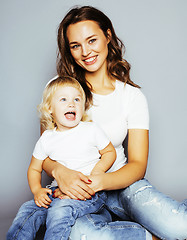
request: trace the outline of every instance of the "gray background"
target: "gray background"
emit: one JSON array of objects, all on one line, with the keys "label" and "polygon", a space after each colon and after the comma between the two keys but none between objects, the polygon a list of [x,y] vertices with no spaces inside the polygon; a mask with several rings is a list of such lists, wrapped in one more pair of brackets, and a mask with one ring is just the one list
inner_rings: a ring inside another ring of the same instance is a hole
[{"label": "gray background", "polygon": [[0,181],[1,185],[0,204],[0,239],[4,239],[12,220],[22,203],[33,198],[28,186],[26,173],[32,153],[34,145],[40,134],[38,118],[36,108],[40,101],[42,92],[47,81],[56,74],[55,64],[56,60],[56,31],[59,23],[69,8],[77,4],[86,5],[92,5],[102,10],[111,18],[118,36],[124,41],[126,48],[126,59],[132,64],[131,79],[140,85],[148,100],[150,111],[150,151],[148,168],[146,176],[154,186],[161,191],[177,200],[181,200],[187,197],[187,143],[186,139],[187,133],[187,98],[186,93],[187,89],[186,76],[187,78],[186,64],[187,48],[186,44],[187,36],[186,19],[187,1],[183,0],[120,0],[116,1],[102,0],[67,1],[63,0],[31,0],[0,0],[0,73],[1,89],[0,93],[1,101],[0,107],[1,111],[0,125],[1,141],[1,168]]}]

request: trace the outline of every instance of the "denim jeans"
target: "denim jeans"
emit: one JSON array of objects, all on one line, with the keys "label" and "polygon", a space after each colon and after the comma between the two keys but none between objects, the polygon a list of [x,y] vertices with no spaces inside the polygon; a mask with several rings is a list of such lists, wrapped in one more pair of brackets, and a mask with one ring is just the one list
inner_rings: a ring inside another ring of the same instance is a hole
[{"label": "denim jeans", "polygon": [[25,240],[34,239],[38,230],[42,224],[45,224],[46,219],[46,230],[44,240],[68,240],[71,231],[71,227],[75,224],[76,219],[90,213],[94,213],[98,211],[103,208],[107,197],[105,192],[98,192],[89,200],[84,201],[71,199],[64,199],[54,198],[50,195],[52,201],[48,209],[42,207],[42,208],[37,207],[33,200],[23,204],[18,213],[12,225],[9,230],[7,235],[7,239],[16,239]]},{"label": "denim jeans", "polygon": [[172,240],[177,239],[182,240],[187,239],[187,200],[180,203],[166,196],[158,191],[145,179],[143,179],[122,190],[112,191],[107,192],[107,200],[106,205],[108,209],[125,221],[115,222],[108,221],[95,214],[91,214],[78,219],[77,218],[76,224],[72,227],[72,231],[70,237],[71,240],[93,240],[100,236],[100,234],[104,234],[106,240],[125,239],[145,239],[145,235],[139,235],[135,236],[136,228],[141,225],[136,225],[133,228],[132,221],[130,226],[129,223],[130,220],[140,224],[146,229],[157,236],[161,239]]},{"label": "denim jeans", "polygon": [[[69,239],[79,240],[80,239],[84,240],[88,239],[90,240],[94,240],[98,237],[102,238],[102,240],[126,239],[133,240],[146,240],[146,231],[143,227],[136,223],[125,221],[112,222],[112,218],[110,212],[103,207],[103,202],[106,202],[106,193],[103,193],[99,204],[96,200],[92,200],[92,204],[96,203],[96,209],[98,209],[98,212],[94,214],[87,214],[85,218],[81,217],[76,220],[74,229],[71,234]],[[7,240],[31,240],[35,239],[37,231],[39,230],[40,226],[46,223],[47,227],[51,227],[51,228],[47,234],[48,228],[45,234],[45,239],[49,240],[53,239],[57,239],[58,233],[62,237],[59,239],[64,239],[63,237],[64,231],[63,233],[64,226],[57,227],[57,232],[54,230],[53,225],[50,226],[50,222],[51,220],[54,224],[57,219],[60,221],[60,224],[67,224],[67,222],[62,222],[62,213],[64,219],[64,214],[61,207],[57,207],[59,202],[59,206],[64,206],[64,200],[54,199],[50,196],[51,199],[53,200],[52,205],[49,209],[39,207],[35,204],[34,200],[29,201],[23,204],[19,210],[16,217],[13,222],[8,232],[7,236]],[[80,215],[83,215],[85,211],[81,212],[82,211],[81,204],[85,210],[86,204],[88,208],[89,208],[88,199],[86,202],[82,201],[72,200],[76,201],[77,205],[74,213],[79,215],[76,211],[79,207]],[[70,220],[70,224],[74,223],[75,219],[70,219],[70,212],[68,212],[68,217]],[[82,229],[83,230],[89,231],[86,239],[86,235],[81,233]],[[93,234],[90,227],[90,223],[94,225]],[[94,199],[99,198],[97,193]],[[66,233],[69,234],[69,225]],[[49,215],[49,210],[52,210],[50,216]],[[91,213],[91,208],[87,211]],[[73,206],[70,211],[74,210]],[[68,206],[68,201],[66,201],[66,202]],[[57,208],[55,206],[56,204]]]},{"label": "denim jeans", "polygon": [[105,208],[104,207],[101,211],[95,214],[89,214],[77,219],[75,224],[72,228],[69,240],[94,240],[98,239],[107,240],[151,240],[152,238],[150,233],[144,228],[140,225],[134,222],[128,221],[112,221],[112,218],[110,212]]},{"label": "denim jeans", "polygon": [[[98,237],[104,240],[120,240],[124,239],[133,240],[138,239],[140,240],[151,239],[149,232],[153,233],[160,238],[170,240],[177,239],[182,240],[187,239],[187,200],[181,203],[171,199],[158,191],[152,186],[151,186],[147,180],[143,179],[122,190],[112,191],[107,191],[107,199],[105,203],[107,208],[122,219],[124,221],[118,221],[112,222],[111,216],[107,209],[103,208],[99,213],[86,215],[77,219],[71,231],[70,238],[72,240],[94,240]],[[12,225],[9,230],[7,240],[11,239],[24,240],[34,239],[35,235],[41,224],[45,223],[47,215],[47,209],[37,207],[33,200],[22,205]]]},{"label": "denim jeans", "polygon": [[60,200],[62,199],[57,198],[53,200],[49,209],[48,210],[46,222],[46,230],[44,239],[47,240],[68,240],[71,231],[71,227],[75,224],[75,220],[79,217],[81,217],[87,214],[97,212],[101,209],[102,209],[106,201],[107,196],[105,192],[100,192],[95,194],[95,196],[93,196],[91,200],[81,201],[82,200],[66,199]]}]

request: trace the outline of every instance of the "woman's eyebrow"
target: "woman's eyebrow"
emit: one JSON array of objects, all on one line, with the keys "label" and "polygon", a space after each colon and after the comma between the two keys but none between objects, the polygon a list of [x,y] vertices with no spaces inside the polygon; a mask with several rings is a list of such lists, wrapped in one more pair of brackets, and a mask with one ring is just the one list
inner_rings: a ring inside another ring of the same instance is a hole
[{"label": "woman's eyebrow", "polygon": [[[95,34],[92,35],[86,38],[86,40],[88,40],[93,37],[98,36]],[[69,45],[75,44],[79,43],[76,41],[71,41],[73,42],[69,42]]]}]

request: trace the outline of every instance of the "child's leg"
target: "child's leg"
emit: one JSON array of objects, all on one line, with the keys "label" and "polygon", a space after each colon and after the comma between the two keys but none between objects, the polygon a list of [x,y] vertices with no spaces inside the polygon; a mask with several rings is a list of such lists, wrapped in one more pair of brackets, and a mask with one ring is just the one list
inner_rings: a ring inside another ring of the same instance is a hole
[{"label": "child's leg", "polygon": [[42,207],[42,208],[39,207],[35,204],[34,199],[23,204],[20,208],[7,234],[7,240],[33,240],[35,237],[37,232],[42,224],[45,224],[45,222],[47,214],[47,209]]},{"label": "child's leg", "polygon": [[103,191],[102,193],[98,193],[90,200],[83,201],[79,200],[67,199],[54,199],[52,203],[51,204],[51,208],[48,209],[48,211],[46,223],[47,230],[46,231],[45,237],[44,239],[56,240],[60,239],[63,240],[67,240],[70,234],[71,230],[71,226],[73,226],[77,218],[85,215],[89,213],[93,213],[98,211],[104,206],[106,199],[106,195]]}]

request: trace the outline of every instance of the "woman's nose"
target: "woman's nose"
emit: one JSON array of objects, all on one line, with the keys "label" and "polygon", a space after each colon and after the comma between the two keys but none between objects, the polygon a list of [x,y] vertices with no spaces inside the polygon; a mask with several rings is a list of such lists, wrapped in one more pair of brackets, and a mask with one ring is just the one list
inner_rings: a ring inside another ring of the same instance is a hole
[{"label": "woman's nose", "polygon": [[85,45],[82,46],[82,55],[84,56],[88,56],[90,54],[91,50],[89,46],[85,44]]}]

